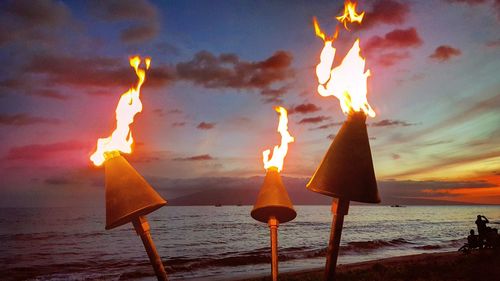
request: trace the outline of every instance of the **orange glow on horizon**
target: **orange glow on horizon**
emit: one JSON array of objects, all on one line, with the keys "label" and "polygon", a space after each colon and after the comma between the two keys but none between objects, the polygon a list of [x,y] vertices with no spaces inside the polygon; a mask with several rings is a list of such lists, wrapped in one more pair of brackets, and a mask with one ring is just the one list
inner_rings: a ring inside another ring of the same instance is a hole
[{"label": "orange glow on horizon", "polygon": [[[141,60],[137,55],[129,59],[130,65],[135,71],[138,78],[137,84],[121,95],[121,96],[115,111],[116,115],[116,127],[110,137],[98,139],[96,151],[90,156],[90,160],[97,166],[101,166],[105,160],[105,152],[119,151],[123,153],[131,153],[132,151],[133,137],[129,127],[133,122],[136,114],[142,111],[142,103],[140,99],[140,91],[145,79],[145,70],[140,68]],[[151,61],[150,57],[144,60],[146,69],[149,69]]]},{"label": "orange glow on horizon", "polygon": [[500,204],[500,176],[496,175],[485,175],[485,176],[470,178],[465,181],[474,182],[484,182],[486,186],[484,187],[471,187],[451,188],[447,188],[432,190],[429,189],[421,191],[427,194],[431,194],[435,197],[422,197],[423,199],[440,200],[459,202],[483,204]]}]

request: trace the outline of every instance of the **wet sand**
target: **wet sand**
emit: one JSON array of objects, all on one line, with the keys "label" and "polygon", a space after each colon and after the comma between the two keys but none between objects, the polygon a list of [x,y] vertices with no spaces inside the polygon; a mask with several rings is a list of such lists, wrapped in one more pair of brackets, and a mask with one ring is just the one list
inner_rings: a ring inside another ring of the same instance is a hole
[{"label": "wet sand", "polygon": [[[461,280],[500,280],[500,253],[489,250],[476,251],[466,255],[458,252],[432,253],[397,257],[337,266],[337,277],[338,281],[371,280],[369,281],[416,280],[454,281]],[[297,272],[279,274],[279,280],[284,281],[310,281],[323,279],[323,269],[317,269]],[[271,280],[269,276],[249,279],[244,279],[247,281],[258,281]]]}]

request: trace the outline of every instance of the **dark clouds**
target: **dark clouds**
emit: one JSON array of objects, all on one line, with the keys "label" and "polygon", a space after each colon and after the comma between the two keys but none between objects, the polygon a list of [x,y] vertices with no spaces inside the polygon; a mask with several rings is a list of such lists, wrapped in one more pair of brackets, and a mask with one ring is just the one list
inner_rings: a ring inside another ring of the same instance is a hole
[{"label": "dark clouds", "polygon": [[175,158],[172,160],[177,161],[201,161],[214,160],[214,158],[208,154],[201,154],[203,155],[199,155],[188,157]]},{"label": "dark clouds", "polygon": [[89,144],[74,140],[69,141],[55,143],[45,144],[34,144],[22,146],[12,147],[8,152],[6,156],[6,160],[41,160],[57,156],[56,154],[69,152],[73,151],[88,150],[90,146]]},{"label": "dark clouds", "polygon": [[[126,60],[108,57],[87,57],[69,56],[46,54],[39,54],[33,56],[24,67],[24,72],[39,75],[44,75],[47,85],[61,85],[93,87],[103,87],[124,86],[129,85],[136,80],[135,73]],[[147,77],[147,85],[152,86],[161,86],[172,80],[174,75],[168,67],[160,65],[150,70]]]},{"label": "dark clouds", "polygon": [[392,152],[391,157],[393,160],[397,160],[401,158],[401,156],[399,154],[393,153]]},{"label": "dark clouds", "polygon": [[140,43],[148,41],[156,37],[160,29],[160,22],[156,8],[153,4],[146,0],[116,0],[100,1],[96,0],[89,2],[91,13],[95,16],[102,20],[112,22],[125,22],[129,23],[129,26],[123,29],[120,34],[120,38],[123,42],[130,43]]},{"label": "dark clouds", "polygon": [[475,5],[484,3],[488,2],[485,0],[446,0],[447,2],[452,3],[464,3],[470,5]]},{"label": "dark clouds", "polygon": [[327,120],[331,119],[331,117],[327,117],[327,116],[320,115],[320,116],[305,118],[301,119],[298,123],[299,124],[314,124],[323,122]]},{"label": "dark clouds", "polygon": [[318,130],[327,129],[333,127],[340,126],[345,122],[331,122],[333,123],[329,123],[316,127],[309,129],[311,130]]},{"label": "dark clouds", "polygon": [[369,59],[375,61],[379,66],[386,67],[392,66],[402,60],[410,58],[410,54],[408,50],[421,46],[423,42],[415,27],[411,27],[406,29],[395,29],[387,33],[383,36],[379,36],[377,35],[370,38],[368,40],[365,44],[364,51]]},{"label": "dark clouds", "polygon": [[207,130],[212,129],[215,127],[216,123],[204,122],[199,123],[196,127],[196,128],[203,130]]},{"label": "dark clouds", "polygon": [[55,29],[69,25],[71,14],[69,9],[64,3],[57,1],[31,0],[13,0],[0,3],[0,46],[6,44],[16,42],[20,42],[24,43],[34,41],[41,43],[45,43],[55,41]]},{"label": "dark clouds", "polygon": [[423,41],[420,37],[417,31],[414,27],[412,27],[405,29],[395,29],[387,33],[383,37],[377,36],[371,37],[367,42],[365,46],[365,51],[372,52],[379,49],[397,49],[413,47],[417,47],[422,45]]},{"label": "dark clouds", "polygon": [[282,96],[287,88],[272,88],[273,84],[285,81],[289,79],[293,76],[293,71],[291,67],[292,57],[290,53],[283,51],[278,51],[268,58],[261,61],[247,61],[240,59],[237,55],[224,53],[217,56],[207,51],[201,51],[194,55],[193,59],[189,61],[178,63],[176,69],[178,79],[189,81],[196,85],[202,86],[206,88],[222,88],[243,90],[244,89],[254,89],[259,90],[264,97],[272,100]]},{"label": "dark clouds", "polygon": [[0,112],[0,125],[15,126],[23,126],[39,124],[49,124],[53,125],[61,123],[59,119],[34,116],[24,113],[15,114],[11,115],[7,114],[1,114]]},{"label": "dark clouds", "polygon": [[381,24],[390,24],[394,25],[403,24],[406,20],[409,14],[410,10],[409,4],[406,2],[402,2],[391,0],[377,0],[372,5],[371,9],[367,10],[363,19],[363,22],[360,28],[369,28]]},{"label": "dark clouds", "polygon": [[430,58],[440,62],[444,62],[450,60],[452,57],[459,56],[462,54],[460,50],[456,48],[452,47],[448,45],[442,45],[438,47],[437,47],[433,53],[429,56]]},{"label": "dark clouds", "polygon": [[288,114],[292,114],[296,113],[303,114],[307,114],[319,111],[322,109],[318,106],[314,104],[310,103],[304,103],[294,106],[293,106],[288,110]]},{"label": "dark clouds", "polygon": [[184,127],[186,124],[186,122],[174,122],[170,125],[173,127]]},{"label": "dark clouds", "polygon": [[385,119],[380,121],[371,123],[370,126],[377,127],[397,126],[404,127],[416,125],[415,123],[409,123],[405,121]]}]

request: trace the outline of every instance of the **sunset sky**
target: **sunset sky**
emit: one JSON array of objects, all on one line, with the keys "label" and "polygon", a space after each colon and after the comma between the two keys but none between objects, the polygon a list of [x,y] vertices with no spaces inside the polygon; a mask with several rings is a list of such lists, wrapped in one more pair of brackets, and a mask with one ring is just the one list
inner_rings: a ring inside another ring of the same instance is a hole
[{"label": "sunset sky", "polygon": [[[0,57],[3,63],[0,75],[0,206],[49,206],[102,204],[104,169],[91,166],[89,156],[95,148],[97,138],[109,136],[114,127],[114,111],[120,95],[137,79],[127,60],[132,55],[151,56],[152,64],[142,91],[143,111],[137,115],[132,129],[135,141],[133,154],[125,156],[155,187],[167,190],[170,197],[188,193],[180,187],[190,184],[191,190],[202,190],[207,177],[217,180],[263,176],[262,151],[280,143],[280,135],[276,132],[278,117],[273,106],[282,105],[290,111],[289,131],[296,139],[290,146],[282,174],[289,177],[307,178],[312,175],[345,118],[335,97],[320,97],[316,90],[315,66],[324,43],[314,35],[312,19],[315,15],[324,30],[332,33],[337,23],[335,17],[343,9],[343,1],[124,1],[23,1],[3,1],[0,5]],[[362,26],[353,25],[350,32],[342,30],[336,42],[338,58],[343,57],[358,36],[372,76],[368,80],[368,101],[378,116],[367,120],[375,171],[381,187],[395,196],[494,204],[500,203],[500,0],[440,0],[418,1],[375,0],[359,1],[358,10],[367,11]]]}]

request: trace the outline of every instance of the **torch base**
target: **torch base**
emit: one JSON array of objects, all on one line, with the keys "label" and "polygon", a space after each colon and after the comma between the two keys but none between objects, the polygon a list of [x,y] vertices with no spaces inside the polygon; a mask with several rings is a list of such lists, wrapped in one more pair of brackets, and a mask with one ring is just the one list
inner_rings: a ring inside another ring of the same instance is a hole
[{"label": "torch base", "polygon": [[273,281],[277,281],[278,279],[278,234],[277,232],[279,223],[277,219],[274,217],[270,217],[268,221],[269,229],[270,227],[271,247],[271,254],[272,260],[271,265],[272,279]]},{"label": "torch base", "polygon": [[329,243],[327,251],[325,271],[325,280],[330,281],[334,281],[335,279],[337,259],[339,253],[342,230],[343,228],[344,216],[348,214],[349,204],[349,200],[341,199],[334,199],[332,206],[332,212],[333,216],[330,236]]},{"label": "torch base", "polygon": [[160,257],[159,256],[150,234],[150,229],[149,224],[145,217],[141,216],[136,218],[132,221],[137,234],[140,236],[154,270],[156,276],[159,281],[167,281],[167,275]]}]

